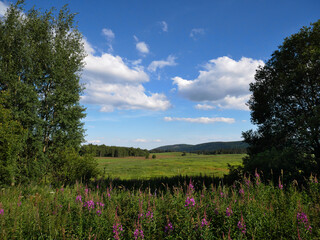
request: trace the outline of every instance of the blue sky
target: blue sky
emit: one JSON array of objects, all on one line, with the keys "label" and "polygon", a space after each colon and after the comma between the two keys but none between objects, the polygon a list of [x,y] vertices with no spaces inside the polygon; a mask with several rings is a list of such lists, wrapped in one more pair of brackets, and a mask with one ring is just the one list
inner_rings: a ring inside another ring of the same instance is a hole
[{"label": "blue sky", "polygon": [[[241,140],[241,132],[254,128],[250,121],[250,112],[244,103],[250,98],[249,83],[254,81],[255,69],[266,62],[286,37],[298,32],[300,28],[318,20],[320,11],[320,0],[292,0],[288,1],[260,0],[160,1],[127,1],[50,0],[27,0],[25,4],[26,10],[34,6],[42,9],[59,8],[68,3],[70,11],[78,13],[76,17],[79,29],[83,36],[85,48],[87,52],[86,63],[81,80],[87,86],[80,103],[87,108],[87,116],[84,120],[86,132],[86,141],[91,143],[144,148],[149,149],[163,145],[183,143],[192,144],[214,141],[226,141]],[[0,1],[0,16],[4,11],[9,1]]]}]

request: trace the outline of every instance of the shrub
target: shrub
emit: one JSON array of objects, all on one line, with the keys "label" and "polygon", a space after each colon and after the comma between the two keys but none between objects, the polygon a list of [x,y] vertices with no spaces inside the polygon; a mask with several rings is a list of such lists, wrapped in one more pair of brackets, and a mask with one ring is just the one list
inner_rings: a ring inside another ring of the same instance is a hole
[{"label": "shrub", "polygon": [[72,184],[79,180],[84,181],[82,182],[87,182],[91,179],[96,177],[99,175],[99,171],[97,167],[97,163],[92,155],[88,155],[80,156],[76,150],[72,148],[65,148],[59,152],[59,154],[55,156],[52,160],[51,165],[51,172],[52,182],[55,184]]}]

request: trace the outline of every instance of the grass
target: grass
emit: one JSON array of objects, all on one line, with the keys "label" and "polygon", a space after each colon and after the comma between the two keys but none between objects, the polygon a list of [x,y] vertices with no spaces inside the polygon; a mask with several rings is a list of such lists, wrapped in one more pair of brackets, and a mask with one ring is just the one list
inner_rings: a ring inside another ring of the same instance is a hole
[{"label": "grass", "polygon": [[150,154],[149,159],[142,157],[112,158],[106,157],[96,158],[100,169],[104,172],[105,177],[114,178],[118,178],[126,180],[135,179],[146,179],[164,177],[171,177],[179,175],[186,176],[184,175],[193,176],[201,175],[216,176],[221,176],[228,173],[228,168],[227,164],[234,165],[241,165],[244,154],[234,154],[206,155],[188,154],[182,157],[180,152],[171,152],[169,153],[157,153],[155,159],[151,158],[153,154]]},{"label": "grass", "polygon": [[320,239],[320,186],[316,179],[311,180],[307,189],[300,191],[293,185],[285,186],[269,184],[265,185],[257,177],[238,182],[229,187],[213,184],[207,187],[203,187],[201,179],[197,182],[185,181],[172,187],[170,191],[155,191],[136,189],[131,190],[114,186],[112,182],[106,182],[88,186],[80,184],[54,189],[50,186],[29,185],[4,188],[0,189],[0,239],[6,240],[13,239],[109,239],[205,239],[209,240],[222,239]]}]

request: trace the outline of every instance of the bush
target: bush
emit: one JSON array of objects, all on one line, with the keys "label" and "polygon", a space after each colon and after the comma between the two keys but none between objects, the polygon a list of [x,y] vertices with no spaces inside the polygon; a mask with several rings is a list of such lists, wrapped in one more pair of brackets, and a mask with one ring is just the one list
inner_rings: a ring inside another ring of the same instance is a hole
[{"label": "bush", "polygon": [[156,157],[156,155],[154,153],[152,156],[152,159],[155,159]]},{"label": "bush", "polygon": [[88,155],[80,156],[76,150],[72,148],[67,148],[60,151],[58,155],[54,157],[51,166],[51,172],[52,182],[55,184],[72,184],[79,180],[83,182],[87,182],[91,179],[97,177],[100,173],[97,167],[97,163],[92,155]]}]

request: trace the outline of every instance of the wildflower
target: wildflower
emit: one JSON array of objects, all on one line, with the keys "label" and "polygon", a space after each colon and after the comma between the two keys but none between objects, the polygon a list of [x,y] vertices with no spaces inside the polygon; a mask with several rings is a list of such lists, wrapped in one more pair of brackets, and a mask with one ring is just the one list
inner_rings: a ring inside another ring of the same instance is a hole
[{"label": "wildflower", "polygon": [[101,210],[97,210],[96,212],[98,216],[101,216],[102,212]]},{"label": "wildflower", "polygon": [[169,220],[167,226],[165,226],[165,232],[169,234],[172,230],[173,232],[173,226],[171,222]]},{"label": "wildflower", "polygon": [[221,199],[222,198],[224,197],[224,193],[222,192],[220,192]]},{"label": "wildflower", "polygon": [[83,207],[87,207],[88,210],[94,209],[95,208],[95,204],[93,200],[92,200],[85,202],[83,206]]},{"label": "wildflower", "polygon": [[4,215],[4,209],[0,209],[0,215]]},{"label": "wildflower", "polygon": [[146,213],[146,217],[152,219],[153,217],[153,212],[149,211]]},{"label": "wildflower", "polygon": [[231,208],[227,207],[226,212],[226,216],[228,217],[233,214],[233,212]]},{"label": "wildflower", "polygon": [[63,192],[64,192],[64,188],[61,188],[60,191]]},{"label": "wildflower", "polygon": [[114,239],[119,240],[120,238],[121,233],[123,230],[123,228],[121,224],[119,223],[115,223],[113,226]]},{"label": "wildflower", "polygon": [[22,204],[20,200],[17,204],[17,205],[19,208]]},{"label": "wildflower", "polygon": [[96,205],[99,206],[99,204],[102,208],[106,205],[105,204],[101,202],[97,202]]},{"label": "wildflower", "polygon": [[85,190],[85,194],[88,194],[89,190],[87,187]]},{"label": "wildflower", "polygon": [[250,180],[246,179],[245,180],[245,185],[246,183],[247,187],[250,187],[250,182],[251,184]]},{"label": "wildflower", "polygon": [[209,223],[207,222],[206,218],[203,218],[201,222],[201,227],[208,226]]},{"label": "wildflower", "polygon": [[82,196],[80,195],[79,194],[76,198],[76,202],[82,202]]},{"label": "wildflower", "polygon": [[244,234],[246,234],[246,226],[244,222],[243,216],[241,213],[241,221],[239,221],[237,225],[240,231]]},{"label": "wildflower", "polygon": [[281,183],[280,176],[279,178],[279,182],[278,186],[281,191],[283,189],[283,185]]},{"label": "wildflower", "polygon": [[239,194],[244,195],[244,189],[241,188],[239,191]]},{"label": "wildflower", "polygon": [[192,183],[191,178],[190,181],[188,188],[190,191],[194,191],[194,185]]},{"label": "wildflower", "polygon": [[185,202],[185,205],[184,206],[189,208],[191,206],[195,206],[195,202],[194,198],[190,198],[188,196]]},{"label": "wildflower", "polygon": [[139,238],[139,235],[141,239],[145,239],[144,238],[143,230],[138,231],[140,230],[138,229],[136,229],[134,233],[134,236],[135,240]]},{"label": "wildflower", "polygon": [[304,225],[305,229],[310,232],[312,231],[312,228],[308,221],[307,215],[303,212],[299,212],[301,213],[297,213],[297,217],[298,223]]},{"label": "wildflower", "polygon": [[214,211],[214,212],[217,216],[219,213],[218,209],[217,207]]}]

